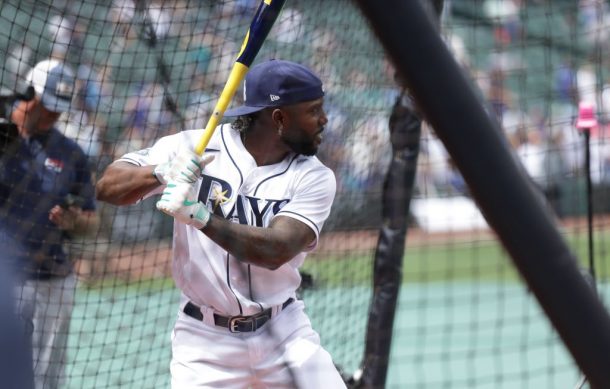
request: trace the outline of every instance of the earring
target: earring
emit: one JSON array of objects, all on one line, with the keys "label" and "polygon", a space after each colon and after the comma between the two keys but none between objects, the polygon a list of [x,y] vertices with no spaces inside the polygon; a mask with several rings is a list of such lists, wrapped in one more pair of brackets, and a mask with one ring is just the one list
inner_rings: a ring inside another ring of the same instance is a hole
[{"label": "earring", "polygon": [[278,129],[278,134],[281,138],[282,135],[282,132],[283,128],[281,125]]}]

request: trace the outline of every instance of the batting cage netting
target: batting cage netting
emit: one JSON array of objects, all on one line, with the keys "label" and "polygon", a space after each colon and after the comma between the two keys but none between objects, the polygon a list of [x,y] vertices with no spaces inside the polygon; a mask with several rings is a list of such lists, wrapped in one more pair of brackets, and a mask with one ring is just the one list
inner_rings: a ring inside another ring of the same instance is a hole
[{"label": "batting cage netting", "polygon": [[[309,254],[301,270],[303,280],[299,293],[323,344],[350,385],[358,386],[360,372],[368,366],[379,370],[386,388],[559,388],[586,387],[579,368],[480,212],[450,155],[400,83],[400,77],[357,6],[351,1],[288,0],[254,62],[278,57],[307,65],[323,79],[328,120],[318,158],[335,172],[338,192],[316,250]],[[61,162],[50,157],[27,169],[28,180],[15,180],[6,161],[18,152],[13,146],[20,136],[14,108],[28,101],[29,70],[42,60],[57,60],[73,69],[76,84],[70,108],[61,115],[55,127],[78,144],[85,153],[94,184],[110,163],[128,152],[147,148],[162,136],[205,126],[230,72],[259,0],[162,0],[0,0],[1,87],[0,226],[3,231],[18,222],[36,247],[43,247],[59,237],[42,233],[38,215],[57,205],[83,207],[86,201],[78,196],[50,200],[41,195],[40,207],[9,212],[16,191],[28,197],[27,182],[38,180],[51,186],[63,183],[48,181],[63,169]],[[610,144],[609,3],[603,0],[571,1],[463,0],[443,2],[438,32],[475,87],[489,114],[499,121],[504,136],[559,225],[562,234],[581,263],[582,272],[603,301],[607,297],[610,197]],[[34,364],[64,361],[59,381],[61,388],[153,388],[169,386],[170,338],[180,295],[171,278],[172,219],[156,210],[155,197],[120,208],[100,201],[94,203],[99,225],[87,234],[73,233],[62,243],[74,273],[73,306],[62,328],[48,328],[68,340],[55,339],[54,356],[34,355]],[[375,307],[373,295],[389,285],[389,305]],[[12,259],[9,240],[0,240],[3,270]],[[241,86],[231,105],[242,103]],[[70,271],[48,277],[69,277]]]}]

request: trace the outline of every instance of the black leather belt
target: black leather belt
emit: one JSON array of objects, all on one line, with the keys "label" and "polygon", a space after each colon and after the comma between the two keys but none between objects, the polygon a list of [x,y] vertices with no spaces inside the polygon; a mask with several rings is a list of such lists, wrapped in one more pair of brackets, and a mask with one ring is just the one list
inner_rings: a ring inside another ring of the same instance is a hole
[{"label": "black leather belt", "polygon": [[[216,314],[214,314],[214,321],[215,325],[229,329],[229,331],[234,333],[247,332],[253,332],[264,325],[272,317],[272,308],[269,308],[254,315],[248,316],[237,316],[227,317]],[[202,321],[203,317],[200,307],[189,301],[184,307],[183,312],[187,315],[197,320]],[[282,305],[282,310],[295,301],[293,298],[288,298]]]}]

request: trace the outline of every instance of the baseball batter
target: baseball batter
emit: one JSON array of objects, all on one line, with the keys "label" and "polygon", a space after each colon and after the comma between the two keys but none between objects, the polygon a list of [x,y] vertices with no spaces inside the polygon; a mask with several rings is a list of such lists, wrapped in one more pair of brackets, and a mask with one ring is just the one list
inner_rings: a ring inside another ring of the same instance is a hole
[{"label": "baseball batter", "polygon": [[202,158],[192,151],[204,130],[186,131],[160,139],[150,148],[126,154],[109,166],[97,185],[98,199],[115,204],[126,205],[155,194],[162,194],[156,207],[175,218],[173,246],[173,276],[182,293],[178,316],[173,330],[171,371],[172,388],[345,388],[344,384],[329,355],[320,345],[319,336],[313,329],[296,292],[301,280],[298,270],[308,253],[316,247],[321,229],[329,214],[336,188],[334,174],[315,157],[327,119],[323,106],[322,81],[306,67],[289,61],[271,60],[254,66],[246,77],[244,88],[244,105],[227,111],[224,115],[237,117],[234,123],[218,126]]}]

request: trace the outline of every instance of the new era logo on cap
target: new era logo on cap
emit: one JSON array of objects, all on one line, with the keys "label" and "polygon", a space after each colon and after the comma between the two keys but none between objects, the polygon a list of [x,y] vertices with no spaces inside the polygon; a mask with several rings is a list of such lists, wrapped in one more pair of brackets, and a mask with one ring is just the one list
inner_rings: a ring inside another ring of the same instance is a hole
[{"label": "new era logo on cap", "polygon": [[293,62],[282,60],[269,60],[253,66],[247,74],[244,84],[244,105],[227,110],[224,115],[228,117],[246,115],[256,112],[268,107],[277,107],[315,100],[324,96],[321,79],[305,66]]},{"label": "new era logo on cap", "polygon": [[50,111],[55,112],[64,112],[70,109],[71,102],[74,91],[75,77],[73,71],[66,65],[56,60],[44,60],[35,65],[30,71],[26,77],[26,82],[33,86],[44,107]]}]

